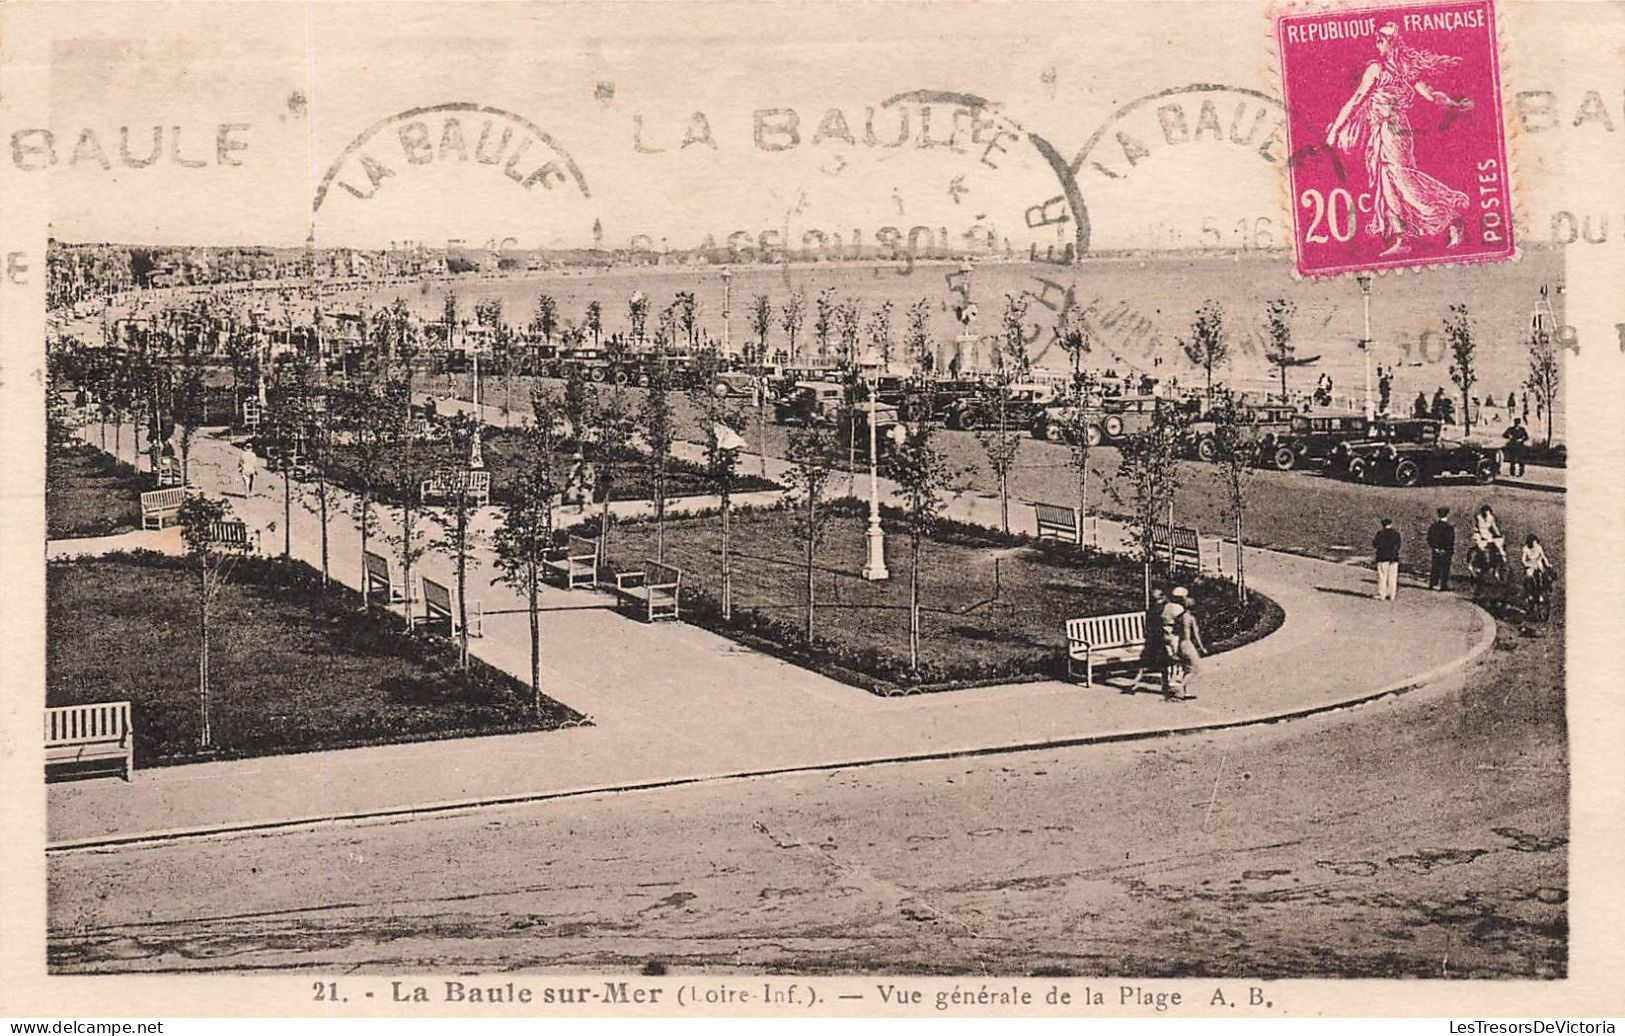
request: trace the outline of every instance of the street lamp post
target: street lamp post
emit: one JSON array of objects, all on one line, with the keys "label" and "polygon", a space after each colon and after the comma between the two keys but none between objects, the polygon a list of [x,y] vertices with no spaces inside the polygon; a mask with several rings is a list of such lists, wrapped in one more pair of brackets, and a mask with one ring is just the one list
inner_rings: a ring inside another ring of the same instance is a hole
[{"label": "street lamp post", "polygon": [[878,372],[871,378],[869,389],[868,447],[869,451],[869,516],[866,536],[867,552],[866,561],[861,574],[866,581],[883,581],[890,577],[886,566],[884,548],[885,540],[881,520],[878,481],[877,433],[876,429],[877,417]]},{"label": "street lamp post", "polygon": [[1364,328],[1361,346],[1364,357],[1364,416],[1369,421],[1375,417],[1375,411],[1372,395],[1372,346],[1370,320],[1370,302],[1372,278],[1370,272],[1362,272],[1357,275],[1357,281],[1361,290],[1364,320]]},{"label": "street lamp post", "polygon": [[477,346],[473,351],[473,401],[474,425],[470,442],[469,468],[473,470],[484,469],[483,448],[481,438],[482,416],[480,393],[479,360],[479,350]]},{"label": "street lamp post", "polygon": [[724,266],[721,272],[724,285],[724,302],[722,315],[724,323],[724,334],[722,354],[725,358],[731,353],[731,284],[732,272],[730,267]]}]

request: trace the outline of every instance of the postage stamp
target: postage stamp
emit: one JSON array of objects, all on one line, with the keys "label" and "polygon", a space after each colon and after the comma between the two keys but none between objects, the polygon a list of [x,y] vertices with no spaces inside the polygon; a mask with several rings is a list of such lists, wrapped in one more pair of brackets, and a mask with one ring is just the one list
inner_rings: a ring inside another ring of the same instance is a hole
[{"label": "postage stamp", "polygon": [[1296,267],[1301,276],[1319,276],[1355,271],[1503,260],[1513,255],[1512,211],[1494,9],[1488,0],[1281,15],[1276,24],[1285,102],[1294,116],[1287,124]]}]

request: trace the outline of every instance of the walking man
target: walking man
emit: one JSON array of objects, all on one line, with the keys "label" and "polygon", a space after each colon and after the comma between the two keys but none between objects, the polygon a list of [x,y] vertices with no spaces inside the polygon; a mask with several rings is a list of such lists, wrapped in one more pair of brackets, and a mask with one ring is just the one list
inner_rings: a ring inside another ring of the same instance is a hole
[{"label": "walking man", "polygon": [[1427,540],[1431,554],[1429,578],[1429,588],[1435,590],[1448,590],[1455,543],[1455,531],[1449,520],[1450,511],[1449,507],[1439,507],[1437,511],[1437,517],[1428,529]]},{"label": "walking man", "polygon": [[1401,543],[1400,533],[1394,529],[1391,518],[1382,518],[1380,529],[1372,540],[1376,558],[1377,588],[1376,596],[1378,600],[1394,601],[1396,595]]},{"label": "walking man", "polygon": [[1504,453],[1508,466],[1508,475],[1513,476],[1521,476],[1526,472],[1525,453],[1529,436],[1520,418],[1514,417],[1511,426],[1502,433],[1505,440]]},{"label": "walking man", "polygon": [[244,497],[251,497],[254,492],[254,484],[258,468],[258,457],[246,443],[241,449],[239,456],[239,472],[244,485]]}]

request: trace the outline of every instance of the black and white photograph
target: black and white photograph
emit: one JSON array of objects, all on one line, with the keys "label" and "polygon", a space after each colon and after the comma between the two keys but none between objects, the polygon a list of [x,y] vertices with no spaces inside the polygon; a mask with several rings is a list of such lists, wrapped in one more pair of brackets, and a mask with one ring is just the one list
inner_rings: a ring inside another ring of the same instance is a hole
[{"label": "black and white photograph", "polygon": [[0,7],[0,317],[11,686],[7,704],[8,1016],[91,1017],[90,992],[118,989],[124,1015],[901,1015],[1602,1017],[1625,1010],[1616,982],[1621,790],[1617,650],[1625,271],[1625,9],[1610,3],[706,3],[34,4]]}]

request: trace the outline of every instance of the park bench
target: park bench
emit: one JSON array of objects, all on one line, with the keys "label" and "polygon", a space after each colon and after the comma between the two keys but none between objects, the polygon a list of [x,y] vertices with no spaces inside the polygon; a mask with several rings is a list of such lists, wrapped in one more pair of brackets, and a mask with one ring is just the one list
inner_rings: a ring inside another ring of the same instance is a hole
[{"label": "park bench", "polygon": [[1142,611],[1068,619],[1066,623],[1068,676],[1076,678],[1076,664],[1082,661],[1086,686],[1091,685],[1095,665],[1106,663],[1138,662],[1146,640],[1145,615]]},{"label": "park bench", "polygon": [[460,492],[465,495],[472,506],[486,506],[490,501],[490,472],[481,470],[462,471],[438,473],[423,481],[420,488],[420,500],[426,504],[431,498],[451,500]]},{"label": "park bench", "polygon": [[563,577],[566,590],[579,587],[592,588],[597,587],[598,551],[598,540],[577,536],[569,536],[564,547],[558,549],[542,563],[546,571],[558,574]]},{"label": "park bench", "polygon": [[251,532],[243,521],[216,521],[211,524],[208,540],[211,545],[222,549],[246,553],[257,549],[258,531]]},{"label": "park bench", "polygon": [[[446,624],[450,636],[456,637],[459,631],[456,595],[452,589],[426,577],[421,577],[421,583],[426,622]],[[483,610],[480,601],[469,601],[468,636],[479,637],[483,635]]]},{"label": "park bench", "polygon": [[159,487],[180,487],[183,483],[181,465],[179,459],[173,456],[162,456],[159,461],[157,472],[157,483]]},{"label": "park bench", "polygon": [[163,529],[166,520],[178,520],[179,511],[184,501],[185,493],[184,489],[177,487],[143,492],[139,495],[143,529]]},{"label": "park bench", "polygon": [[407,602],[406,587],[393,579],[387,558],[367,550],[364,554],[364,576],[369,596],[380,595],[387,605]]},{"label": "park bench", "polygon": [[681,569],[647,559],[642,570],[617,572],[615,589],[622,602],[643,611],[648,622],[661,618],[679,618]]},{"label": "park bench", "polygon": [[1175,527],[1170,531],[1166,526],[1157,526],[1152,529],[1152,542],[1154,555],[1160,560],[1166,562],[1171,558],[1174,565],[1193,568],[1201,575],[1222,575],[1222,542],[1217,539],[1203,539],[1195,529],[1186,527]]},{"label": "park bench", "polygon": [[1076,508],[1040,503],[1034,503],[1038,540],[1052,539],[1084,547],[1098,547],[1098,515],[1080,516]]},{"label": "park bench", "polygon": [[46,708],[44,719],[46,778],[50,778],[53,768],[74,767],[84,763],[119,762],[123,779],[128,780],[133,766],[133,732],[130,703],[126,701]]}]

